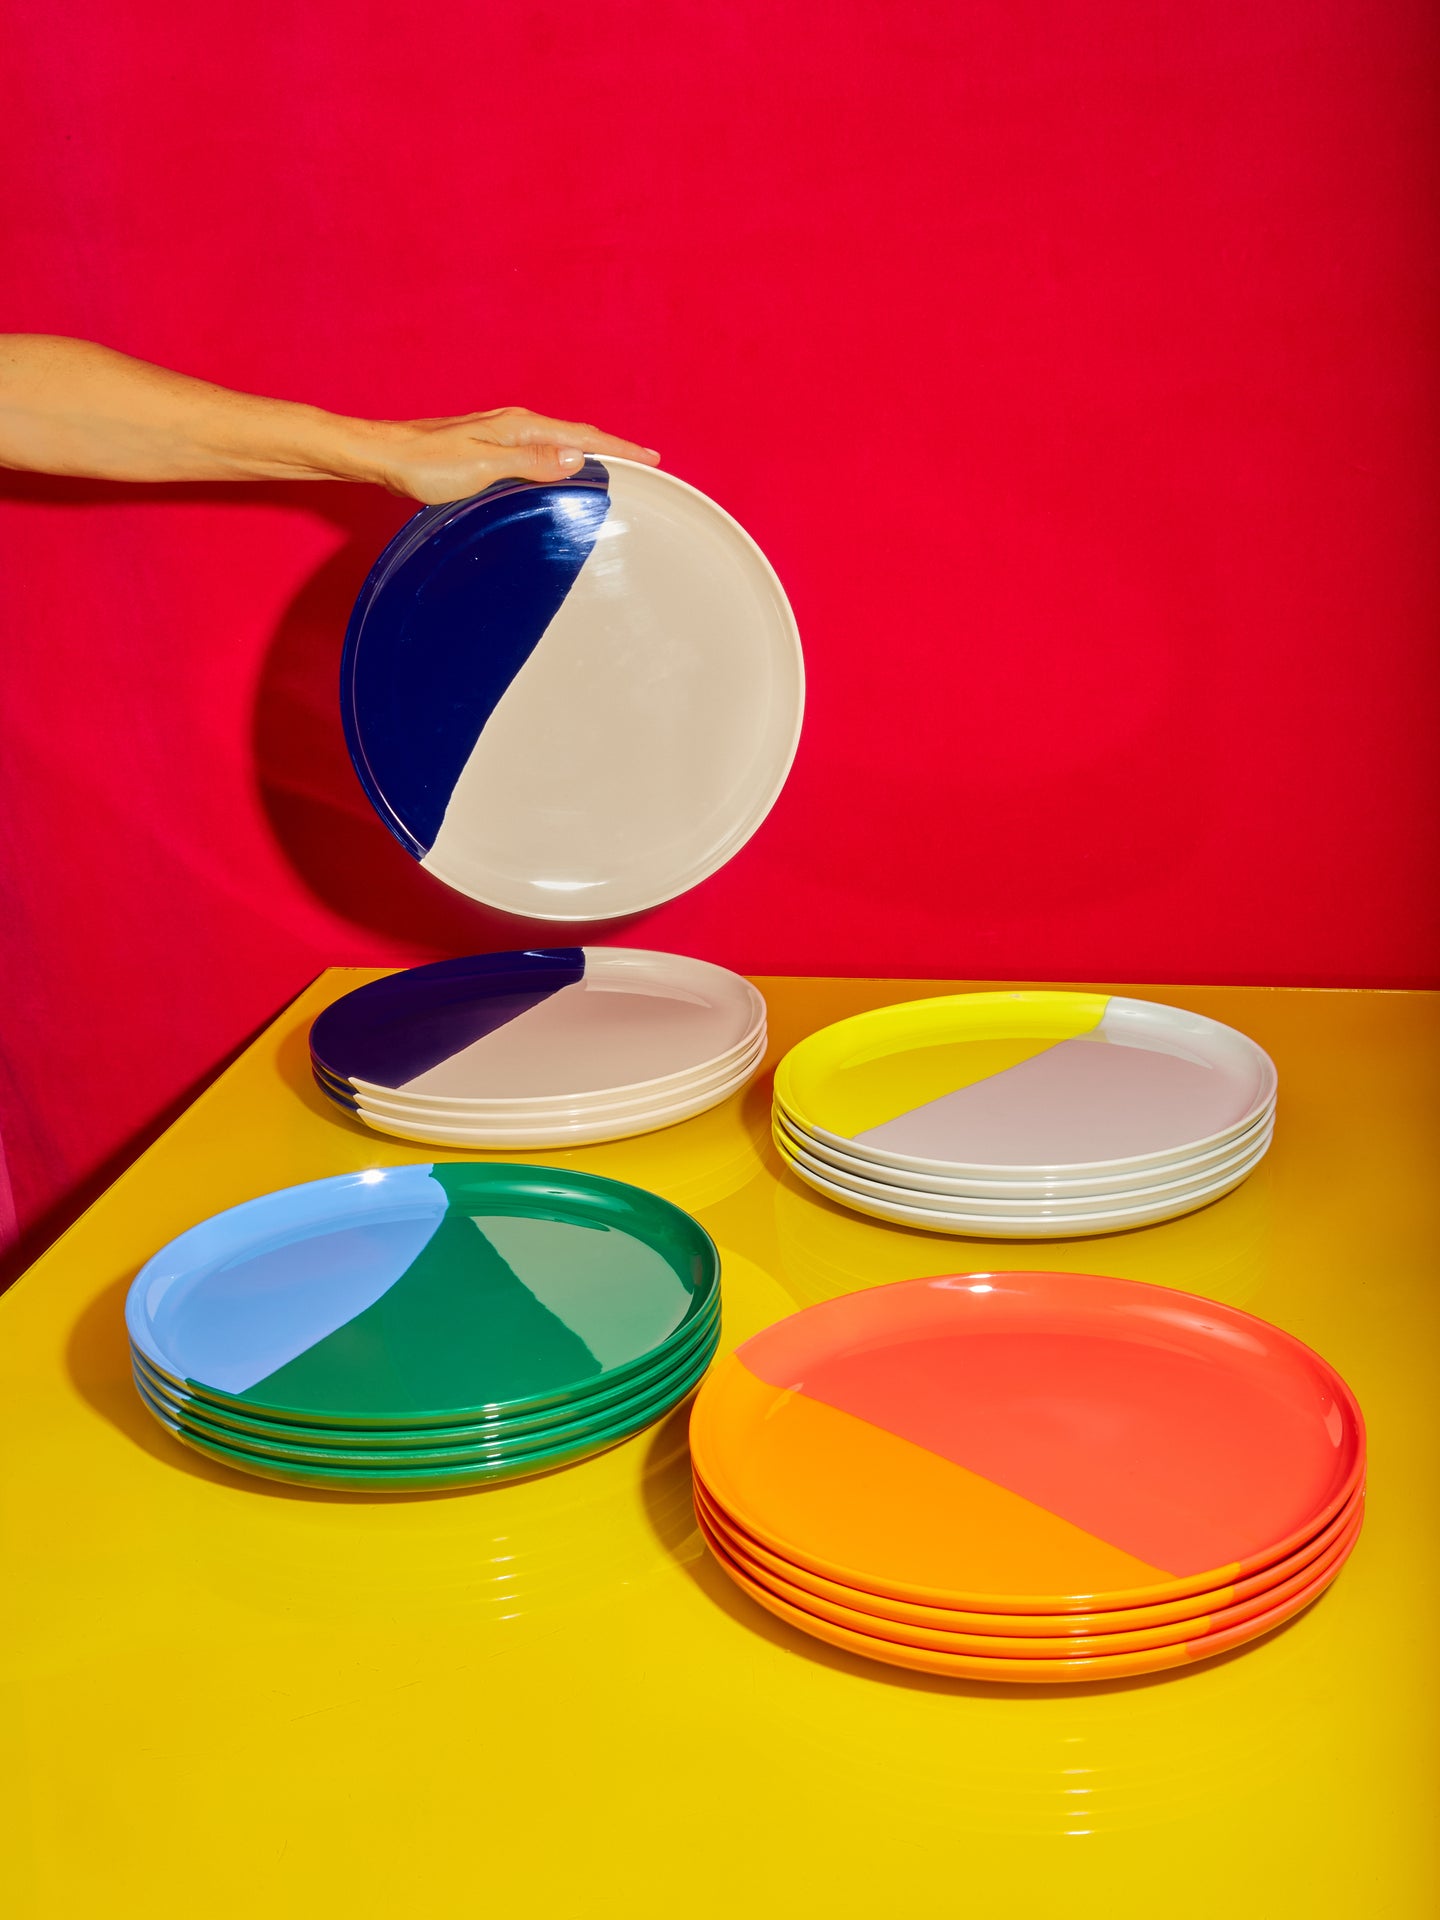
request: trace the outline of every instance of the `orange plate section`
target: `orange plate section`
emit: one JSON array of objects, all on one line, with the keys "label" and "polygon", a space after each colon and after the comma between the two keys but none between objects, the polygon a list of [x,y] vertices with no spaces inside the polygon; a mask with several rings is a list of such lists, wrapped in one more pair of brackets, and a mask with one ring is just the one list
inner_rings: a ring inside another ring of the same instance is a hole
[{"label": "orange plate section", "polygon": [[812,1594],[760,1563],[700,1504],[696,1515],[707,1539],[714,1541],[749,1578],[791,1604],[839,1626],[907,1646],[955,1653],[1025,1659],[1044,1658],[1107,1657],[1207,1638],[1253,1620],[1324,1580],[1351,1549],[1360,1530],[1361,1516],[1354,1513],[1347,1531],[1310,1565],[1249,1600],[1167,1625],[1078,1636],[1011,1636],[989,1630],[959,1631],[918,1626],[877,1611],[858,1610]]},{"label": "orange plate section", "polygon": [[1271,1630],[1310,1604],[1332,1582],[1348,1555],[1348,1548],[1326,1571],[1288,1600],[1227,1631],[1176,1644],[1108,1657],[1046,1659],[1034,1658],[986,1658],[978,1655],[941,1652],[856,1632],[794,1606],[748,1576],[702,1524],[702,1533],[724,1572],[757,1602],[791,1625],[833,1646],[885,1663],[939,1675],[1023,1684],[1047,1684],[1102,1681],[1144,1674],[1193,1663],[1238,1646]]},{"label": "orange plate section", "polygon": [[845,1584],[867,1585],[866,1569],[884,1568],[897,1595],[1001,1611],[1068,1611],[1067,1598],[1091,1611],[1097,1595],[1163,1586],[1169,1576],[961,1466],[846,1412],[758,1380],[737,1356],[727,1356],[712,1369],[694,1409],[690,1439],[698,1472],[726,1510],[772,1549]]},{"label": "orange plate section", "polygon": [[828,1580],[777,1554],[746,1533],[718,1503],[697,1477],[693,1495],[705,1518],[742,1561],[752,1561],[764,1573],[774,1573],[807,1595],[844,1607],[939,1631],[1002,1634],[1032,1637],[1075,1638],[1193,1622],[1205,1615],[1269,1594],[1272,1589],[1312,1566],[1357,1521],[1364,1495],[1358,1493],[1337,1517],[1301,1548],[1264,1572],[1205,1593],[1154,1606],[1068,1614],[1006,1614],[922,1605],[887,1598],[872,1591]]}]

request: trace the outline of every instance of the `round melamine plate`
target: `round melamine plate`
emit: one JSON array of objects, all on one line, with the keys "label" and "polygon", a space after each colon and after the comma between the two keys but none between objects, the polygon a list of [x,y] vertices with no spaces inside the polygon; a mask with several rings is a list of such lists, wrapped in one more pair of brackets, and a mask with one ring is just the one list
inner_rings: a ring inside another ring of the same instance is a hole
[{"label": "round melamine plate", "polygon": [[919,1624],[902,1614],[888,1614],[882,1601],[871,1597],[865,1607],[857,1607],[792,1580],[782,1565],[777,1571],[773,1556],[761,1557],[747,1550],[742,1536],[727,1528],[704,1502],[697,1500],[697,1519],[707,1539],[715,1542],[749,1578],[793,1605],[850,1630],[933,1650],[1012,1658],[1067,1658],[1115,1655],[1189,1641],[1242,1624],[1324,1581],[1351,1550],[1359,1534],[1362,1516],[1358,1508],[1347,1513],[1347,1525],[1325,1548],[1292,1573],[1241,1601],[1206,1605],[1187,1617],[1157,1625],[1122,1624],[1086,1635],[1069,1630],[1049,1636],[1027,1631],[1011,1636],[996,1624],[997,1616],[954,1614],[951,1619],[973,1621],[971,1626]]},{"label": "round melamine plate", "polygon": [[158,1374],[198,1397],[306,1423],[413,1428],[532,1413],[637,1379],[712,1306],[719,1287],[719,1259],[711,1239],[689,1215],[653,1194],[600,1176],[526,1165],[440,1163],[365,1170],[282,1190],[219,1214],[182,1234],[141,1268],[126,1301],[130,1343]]},{"label": "round melamine plate", "polygon": [[758,1065],[758,1060],[726,1083],[668,1105],[633,1114],[591,1119],[570,1125],[557,1123],[532,1127],[508,1124],[500,1127],[441,1125],[418,1119],[398,1119],[366,1107],[357,1107],[351,1116],[378,1133],[427,1145],[526,1150],[566,1147],[619,1140],[665,1128],[694,1117],[722,1103],[746,1084]]},{"label": "round melamine plate", "polygon": [[489,1126],[493,1127],[573,1125],[594,1121],[631,1118],[668,1107],[705,1092],[729,1088],[758,1068],[767,1047],[763,1029],[742,1053],[717,1066],[679,1077],[664,1089],[612,1100],[595,1096],[577,1096],[570,1103],[550,1102],[536,1104],[461,1102],[445,1105],[434,1102],[412,1102],[405,1096],[368,1093],[336,1081],[318,1068],[312,1069],[322,1091],[339,1102],[368,1113],[425,1124]]},{"label": "round melamine plate", "polygon": [[598,1417],[564,1423],[545,1433],[523,1435],[514,1440],[461,1447],[441,1446],[393,1450],[381,1454],[344,1445],[307,1445],[285,1441],[266,1442],[240,1436],[190,1410],[180,1414],[163,1396],[153,1392],[138,1366],[135,1371],[137,1393],[155,1418],[178,1435],[279,1467],[345,1471],[352,1476],[386,1484],[396,1476],[451,1472],[456,1468],[517,1466],[530,1470],[557,1455],[570,1456],[577,1447],[608,1446],[649,1424],[684,1398],[703,1375],[719,1337],[715,1327],[706,1345],[670,1376]]},{"label": "round melamine plate", "polygon": [[837,1169],[831,1162],[820,1158],[777,1119],[773,1138],[783,1155],[797,1167],[857,1194],[891,1204],[969,1216],[973,1214],[1020,1220],[1059,1217],[1067,1220],[1186,1200],[1199,1193],[1210,1193],[1232,1175],[1248,1173],[1268,1149],[1272,1130],[1267,1126],[1257,1138],[1248,1132],[1241,1150],[1214,1163],[1200,1173],[1174,1178],[1157,1178],[1149,1184],[1108,1194],[1054,1195],[999,1199],[988,1196],[958,1196],[914,1188],[898,1173],[873,1168],[862,1174]]},{"label": "round melamine plate", "polygon": [[713,1350],[720,1322],[718,1297],[714,1306],[663,1351],[663,1358],[652,1368],[617,1388],[588,1392],[538,1413],[507,1419],[411,1429],[307,1423],[269,1418],[191,1394],[165,1380],[132,1349],[132,1363],[149,1398],[162,1404],[178,1421],[196,1420],[225,1430],[232,1445],[263,1447],[289,1443],[308,1448],[341,1446],[377,1456],[376,1464],[396,1451],[543,1443],[558,1425],[582,1418],[597,1423],[611,1419],[637,1399],[656,1391],[687,1367],[702,1350]]},{"label": "round melamine plate", "polygon": [[691,888],[727,862],[758,828],[781,791],[798,743],[804,700],[804,663],[794,617],[773,568],[740,525],[702,494],[666,473],[606,457],[556,485],[505,481],[470,500],[422,510],[389,544],[366,581],[350,618],[341,670],[341,710],[351,757],[371,803],[402,846],[439,880],[493,907],[544,921],[595,921],[646,910]]},{"label": "round melamine plate", "polygon": [[940,1675],[1017,1684],[1056,1684],[1105,1681],[1188,1665],[1237,1648],[1279,1626],[1312,1603],[1335,1578],[1348,1555],[1349,1547],[1318,1577],[1288,1598],[1237,1624],[1181,1642],[1109,1656],[1046,1658],[977,1655],[906,1644],[871,1633],[859,1632],[789,1602],[772,1589],[755,1581],[708,1532],[707,1544],[725,1573],[760,1605],[796,1628],[839,1648],[887,1664]]},{"label": "round melamine plate", "polygon": [[776,1104],[803,1130],[829,1145],[894,1168],[964,1178],[1119,1175],[1202,1152],[1244,1131],[1275,1098],[1274,1064],[1252,1040],[1217,1021],[1157,1003],[1072,991],[1009,991],[955,995],[880,1008],[836,1023],[799,1043],[781,1061],[775,1079]]},{"label": "round melamine plate", "polygon": [[992,1200],[1061,1206],[1104,1197],[1125,1205],[1124,1195],[1139,1191],[1148,1193],[1160,1184],[1209,1174],[1216,1176],[1270,1134],[1274,1125],[1275,1107],[1272,1101],[1249,1127],[1202,1154],[1183,1156],[1121,1175],[1029,1180],[1008,1176],[987,1180],[936,1175],[893,1166],[856,1153],[848,1153],[811,1134],[777,1104],[773,1114],[791,1146],[804,1149],[829,1176],[868,1179],[905,1187],[924,1205],[926,1195],[960,1200],[987,1211]]},{"label": "round melamine plate", "polygon": [[874,1218],[929,1231],[981,1238],[1016,1239],[1071,1238],[1125,1231],[1179,1217],[1219,1199],[1243,1182],[1269,1149],[1267,1134],[1238,1167],[1213,1181],[1188,1188],[1180,1194],[1146,1200],[1139,1193],[1122,1196],[1136,1204],[1107,1210],[1039,1209],[1023,1215],[968,1211],[953,1203],[947,1207],[937,1196],[921,1196],[934,1204],[912,1205],[877,1198],[842,1178],[830,1179],[802,1163],[777,1130],[773,1137],[784,1162],[801,1181],[837,1204]]},{"label": "round melamine plate", "polygon": [[284,1459],[212,1440],[162,1414],[142,1393],[141,1397],[159,1424],[188,1447],[218,1463],[252,1475],[291,1484],[330,1490],[375,1493],[450,1491],[526,1477],[572,1465],[624,1442],[664,1415],[695,1385],[705,1368],[697,1364],[688,1380],[678,1383],[669,1397],[661,1396],[650,1413],[627,1424],[593,1430],[585,1439],[496,1459],[490,1456],[434,1468],[403,1466],[387,1470],[318,1464]]},{"label": "round melamine plate", "polygon": [[1288,1334],[1236,1309],[1158,1286],[1093,1275],[997,1272],[908,1281],[842,1296],[775,1324],[714,1366],[690,1422],[694,1470],[725,1515],[773,1553],[841,1585],[924,1606],[992,1613],[1089,1613],[1155,1605],[1232,1586],[1292,1555],[1340,1513],[1364,1481],[1364,1427],[1353,1396],[1331,1366]]},{"label": "round melamine plate", "polygon": [[623,948],[539,949],[482,955],[412,968],[359,987],[323,1011],[312,1025],[310,1041],[314,1064],[345,1090],[377,1098],[445,1108],[473,1101],[518,1112],[592,1099],[614,1102],[656,1094],[744,1057],[765,1029],[765,1000],[748,981],[722,967],[685,957]]}]

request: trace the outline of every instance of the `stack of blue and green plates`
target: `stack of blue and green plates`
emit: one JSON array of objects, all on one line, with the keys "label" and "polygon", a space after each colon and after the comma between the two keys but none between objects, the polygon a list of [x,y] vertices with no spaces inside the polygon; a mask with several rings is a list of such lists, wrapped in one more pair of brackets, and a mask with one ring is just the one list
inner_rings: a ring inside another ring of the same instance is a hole
[{"label": "stack of blue and green plates", "polygon": [[185,1445],[228,1467],[292,1484],[364,1492],[444,1490],[518,1478],[568,1465],[625,1440],[672,1409],[706,1372],[719,1336],[719,1257],[706,1232],[687,1214],[649,1192],[602,1177],[536,1166],[446,1163],[365,1170],[281,1190],[219,1214],[186,1231],[145,1264],[130,1290],[126,1311],[136,1386],[150,1413]]}]

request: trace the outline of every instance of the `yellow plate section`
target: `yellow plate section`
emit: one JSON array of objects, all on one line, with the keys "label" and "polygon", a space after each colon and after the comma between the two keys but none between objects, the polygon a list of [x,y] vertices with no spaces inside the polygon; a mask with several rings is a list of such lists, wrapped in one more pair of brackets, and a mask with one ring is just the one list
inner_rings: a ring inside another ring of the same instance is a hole
[{"label": "yellow plate section", "polygon": [[837,1022],[800,1042],[782,1060],[775,1076],[776,1099],[799,1122],[849,1138],[960,1088],[982,1081],[1040,1054],[1055,1043],[1093,1031],[1104,1017],[1111,996],[1099,993],[1021,990],[944,996],[893,1005]]}]

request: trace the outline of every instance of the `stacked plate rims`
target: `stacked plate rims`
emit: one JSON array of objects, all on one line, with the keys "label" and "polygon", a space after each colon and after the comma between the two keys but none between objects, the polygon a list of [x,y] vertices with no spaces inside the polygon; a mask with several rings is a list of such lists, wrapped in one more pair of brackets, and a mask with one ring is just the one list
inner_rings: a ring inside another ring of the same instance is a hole
[{"label": "stacked plate rims", "polygon": [[1069,1238],[1142,1226],[1188,1213],[1232,1190],[1254,1169],[1271,1145],[1278,1085],[1274,1064],[1252,1040],[1217,1021],[1158,1003],[1082,992],[1009,991],[953,995],[889,1006],[843,1020],[803,1040],[784,1057],[775,1076],[774,1141],[793,1174],[827,1198],[869,1216],[930,1231],[998,1238]]},{"label": "stacked plate rims", "polygon": [[721,1568],[751,1597],[791,1626],[853,1654],[930,1673],[1021,1684],[1106,1680],[1184,1665],[1246,1644],[1310,1605],[1338,1575],[1361,1530],[1365,1460],[1364,1423],[1350,1391],[1324,1360],[1287,1334],[1238,1310],[1157,1286],[1097,1276],[1027,1272],[949,1276],[869,1289],[824,1303],[776,1324],[717,1363],[697,1398],[690,1425],[697,1521]]},{"label": "stacked plate rims", "polygon": [[664,1415],[697,1383],[715,1351],[719,1328],[719,1259],[711,1240],[690,1216],[652,1194],[609,1179],[537,1167],[454,1163],[367,1170],[280,1190],[195,1225],[149,1261],[131,1286],[126,1312],[136,1387],[149,1412],[190,1449],[242,1472],[309,1487],[370,1492],[438,1491],[502,1481],[563,1467],[618,1443]]},{"label": "stacked plate rims", "polygon": [[433,1145],[522,1149],[568,1146],[618,1139],[677,1123],[715,1106],[743,1086],[760,1065],[766,1046],[766,1003],[751,983],[719,966],[678,956],[610,947],[575,947],[490,954],[421,966],[362,986],[327,1009],[313,1024],[310,1040],[313,1073],[326,1096],[379,1133]]}]

